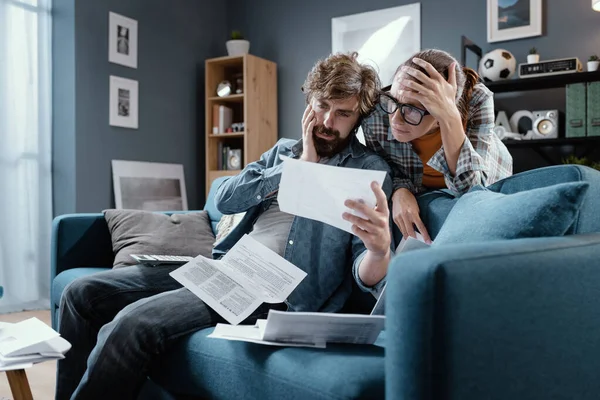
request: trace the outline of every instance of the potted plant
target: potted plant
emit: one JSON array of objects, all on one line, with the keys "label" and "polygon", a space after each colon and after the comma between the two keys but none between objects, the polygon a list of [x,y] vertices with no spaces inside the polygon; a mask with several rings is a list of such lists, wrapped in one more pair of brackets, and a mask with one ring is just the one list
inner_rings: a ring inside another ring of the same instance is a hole
[{"label": "potted plant", "polygon": [[533,47],[529,50],[529,54],[527,56],[527,62],[530,64],[539,62],[539,55],[537,49],[534,47]]},{"label": "potted plant", "polygon": [[229,56],[238,56],[248,54],[250,45],[249,41],[244,39],[243,34],[239,31],[233,31],[231,35],[231,39],[226,42],[226,46]]},{"label": "potted plant", "polygon": [[591,55],[588,60],[587,65],[587,70],[590,71],[597,71],[600,64],[599,57],[596,55]]}]

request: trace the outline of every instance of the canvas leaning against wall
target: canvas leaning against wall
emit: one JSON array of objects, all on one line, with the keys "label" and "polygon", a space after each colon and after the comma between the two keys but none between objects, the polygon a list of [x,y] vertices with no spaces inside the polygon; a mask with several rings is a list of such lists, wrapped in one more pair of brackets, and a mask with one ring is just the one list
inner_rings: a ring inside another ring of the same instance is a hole
[{"label": "canvas leaning against wall", "polygon": [[118,160],[112,160],[113,185],[115,197],[115,209],[132,209],[150,211],[188,211],[188,206],[183,165],[176,164],[130,161]]}]

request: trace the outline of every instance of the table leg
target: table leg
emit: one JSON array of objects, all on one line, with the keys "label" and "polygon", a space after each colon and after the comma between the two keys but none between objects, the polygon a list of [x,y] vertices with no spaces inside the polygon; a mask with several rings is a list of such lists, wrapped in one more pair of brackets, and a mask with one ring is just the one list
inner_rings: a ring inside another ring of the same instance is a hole
[{"label": "table leg", "polygon": [[14,400],[33,400],[32,394],[30,388],[27,378],[25,370],[21,369],[19,370],[12,370],[6,371],[7,376],[11,390]]}]

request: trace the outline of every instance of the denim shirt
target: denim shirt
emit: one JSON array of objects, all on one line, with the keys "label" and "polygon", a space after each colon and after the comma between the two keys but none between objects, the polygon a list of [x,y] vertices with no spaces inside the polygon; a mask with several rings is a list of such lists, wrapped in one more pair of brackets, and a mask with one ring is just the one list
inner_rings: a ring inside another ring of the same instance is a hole
[{"label": "denim shirt", "polygon": [[[312,311],[335,312],[340,311],[351,293],[353,276],[360,288],[366,291],[376,291],[382,282],[374,287],[368,287],[362,283],[358,275],[358,266],[366,253],[366,246],[357,236],[321,222],[296,216],[292,223],[285,250],[284,258],[307,273],[306,277],[290,295],[286,302],[290,311]],[[302,140],[280,139],[274,147],[262,155],[259,161],[248,164],[241,173],[228,179],[218,188],[215,198],[215,206],[222,214],[246,213],[241,222],[233,229],[231,233],[215,246],[213,254],[216,258],[226,253],[245,234],[251,231],[254,223],[262,212],[268,209],[273,199],[277,196],[283,165],[280,155],[299,159],[302,152]],[[389,200],[392,188],[389,165],[379,156],[365,147],[353,136],[347,148],[329,159],[326,164],[337,166],[362,169],[381,170],[388,172],[382,187]]]}]

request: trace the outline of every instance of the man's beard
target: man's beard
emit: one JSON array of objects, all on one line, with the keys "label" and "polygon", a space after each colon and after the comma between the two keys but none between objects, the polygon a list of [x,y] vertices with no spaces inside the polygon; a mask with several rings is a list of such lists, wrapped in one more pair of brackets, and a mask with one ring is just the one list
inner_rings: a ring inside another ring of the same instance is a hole
[{"label": "man's beard", "polygon": [[[322,125],[313,127],[313,140],[316,152],[321,157],[325,157],[330,158],[341,151],[346,148],[350,140],[352,133],[345,138],[340,138],[340,132],[326,127]],[[328,135],[331,139],[324,139],[316,135],[317,132]]]}]

